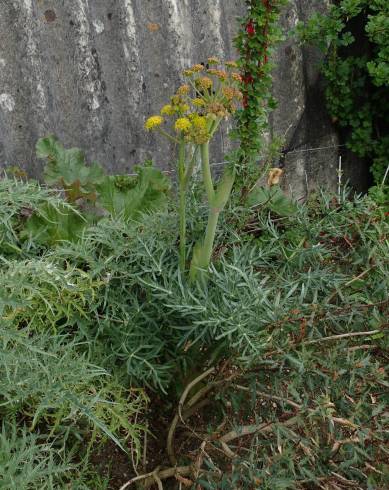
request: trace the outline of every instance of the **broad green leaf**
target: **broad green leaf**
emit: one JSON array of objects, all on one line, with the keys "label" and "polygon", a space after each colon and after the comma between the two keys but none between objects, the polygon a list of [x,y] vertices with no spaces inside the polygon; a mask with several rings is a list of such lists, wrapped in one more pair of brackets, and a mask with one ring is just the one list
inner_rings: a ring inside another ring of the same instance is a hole
[{"label": "broad green leaf", "polygon": [[294,201],[287,197],[278,185],[275,185],[269,188],[260,186],[255,186],[253,190],[249,194],[247,198],[247,205],[251,207],[258,206],[266,207],[275,213],[281,216],[289,216],[295,214],[297,210],[297,205]]},{"label": "broad green leaf", "polygon": [[41,158],[47,158],[48,162],[45,168],[44,177],[47,184],[62,187],[66,192],[68,199],[73,202],[82,197],[92,200],[96,198],[95,192],[97,184],[103,181],[105,174],[101,166],[94,162],[91,166],[86,166],[84,153],[79,148],[74,148],[66,150],[58,141],[54,135],[49,137],[40,139],[36,146],[37,156]]},{"label": "broad green leaf", "polygon": [[25,227],[21,234],[21,239],[30,239],[42,244],[51,245],[63,240],[70,241],[77,241],[81,235],[82,231],[87,224],[87,219],[75,211],[68,207],[56,208],[49,204],[45,204],[33,215],[27,221]]},{"label": "broad green leaf", "polygon": [[101,183],[97,185],[98,197],[98,203],[109,212],[112,216],[120,216],[126,219],[133,218],[138,214],[155,210],[161,209],[167,204],[167,194],[170,188],[170,181],[161,171],[153,167],[147,166],[143,167],[137,167],[138,177],[124,179],[123,176],[114,176],[106,177]]}]

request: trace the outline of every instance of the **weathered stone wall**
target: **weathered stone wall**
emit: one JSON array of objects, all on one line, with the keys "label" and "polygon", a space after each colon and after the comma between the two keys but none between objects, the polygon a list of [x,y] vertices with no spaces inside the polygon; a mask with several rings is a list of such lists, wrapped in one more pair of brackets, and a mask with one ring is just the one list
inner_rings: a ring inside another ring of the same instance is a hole
[{"label": "weathered stone wall", "polygon": [[110,0],[0,0],[0,160],[3,164],[20,164],[27,167],[31,175],[39,172],[39,163],[34,160],[33,150],[36,139],[48,133],[55,133],[67,145],[75,145],[86,149],[89,157],[98,160],[109,169],[119,172],[130,170],[132,165],[153,155],[161,166],[171,166],[171,152],[161,137],[145,134],[143,127],[145,117],[160,108],[179,82],[182,69],[213,54],[229,59],[233,57],[232,40],[236,26],[235,18],[242,12],[242,1],[228,0]]},{"label": "weathered stone wall", "polygon": [[[180,81],[180,70],[213,54],[228,59],[236,57],[231,43],[237,27],[236,17],[244,12],[244,0],[0,0],[0,166],[17,165],[26,168],[31,175],[40,175],[41,164],[34,157],[34,144],[40,136],[53,132],[68,146],[78,146],[86,150],[89,159],[101,162],[109,171],[128,172],[134,164],[152,156],[161,167],[173,168],[172,149],[160,137],[144,133],[143,126],[145,117],[159,109]],[[317,55],[288,40],[277,50],[274,91],[281,104],[272,117],[272,133],[286,135],[286,142],[293,146],[317,147],[337,145],[337,137],[325,113],[318,77]],[[333,186],[336,180],[337,149],[320,151],[289,153],[286,163],[288,182],[299,196],[303,196],[308,188],[323,182]],[[297,21],[325,2],[321,0],[292,0],[283,17],[283,24],[288,32],[295,26]],[[215,146],[217,161],[228,148],[226,134],[220,136]]]}]

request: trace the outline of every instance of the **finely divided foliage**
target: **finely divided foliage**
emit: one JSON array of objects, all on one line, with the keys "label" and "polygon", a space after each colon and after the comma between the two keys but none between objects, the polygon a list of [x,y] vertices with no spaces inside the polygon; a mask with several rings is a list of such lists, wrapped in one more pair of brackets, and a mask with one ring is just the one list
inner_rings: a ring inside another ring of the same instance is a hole
[{"label": "finely divided foliage", "polygon": [[[223,432],[235,463],[233,472],[227,471],[228,465],[211,444],[198,478],[204,488],[249,488],[253,481],[261,481],[264,488],[310,488],[322,481],[337,485],[342,477],[370,489],[386,481],[387,403],[388,383],[384,367],[387,358],[388,272],[388,224],[381,209],[366,197],[338,202],[324,194],[313,198],[311,203],[277,218],[261,199],[253,209],[227,208],[215,246],[214,263],[206,283],[187,288],[177,267],[177,235],[174,215],[163,210],[134,221],[107,216],[88,226],[76,242],[61,242],[51,249],[25,249],[17,234],[22,234],[23,214],[13,222],[15,248],[6,247],[0,273],[0,290],[2,354],[2,415],[14,421],[22,415],[30,430],[46,427],[50,438],[61,436],[63,444],[70,444],[75,435],[92,434],[91,444],[107,436],[123,447],[129,437],[136,452],[141,429],[133,416],[142,411],[143,395],[129,386],[148,386],[163,393],[182,390],[187,381],[208,366],[223,366],[225,358],[235,377],[224,383],[214,404],[223,419],[223,411],[232,421]],[[189,247],[194,245],[198,232],[198,217],[207,211],[190,199],[187,215]],[[254,426],[250,436],[244,436],[248,457],[233,442],[247,425]],[[4,180],[2,185],[17,186],[22,196],[30,184]],[[223,477],[205,469],[212,462],[223,469]],[[236,421],[230,407],[234,407],[238,414]],[[219,383],[217,372],[211,383]],[[263,432],[263,424],[272,428]]]}]

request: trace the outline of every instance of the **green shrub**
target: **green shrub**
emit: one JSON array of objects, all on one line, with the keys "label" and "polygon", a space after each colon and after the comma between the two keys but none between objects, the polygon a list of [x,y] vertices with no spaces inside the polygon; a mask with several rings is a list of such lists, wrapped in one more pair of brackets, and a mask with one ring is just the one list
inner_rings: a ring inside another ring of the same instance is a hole
[{"label": "green shrub", "polygon": [[0,305],[3,310],[3,316],[19,327],[28,327],[32,330],[56,330],[58,325],[67,328],[71,327],[93,314],[95,298],[101,285],[101,281],[94,281],[86,272],[67,265],[62,266],[44,258],[38,258],[21,261],[13,260],[4,260],[0,272]]},{"label": "green shrub", "polygon": [[[207,287],[186,288],[176,268],[177,251],[174,219],[169,214],[157,213],[147,217],[140,223],[129,224],[119,220],[101,220],[78,244],[57,249],[55,254],[78,267],[87,269],[94,281],[103,281],[101,296],[103,303],[98,307],[99,318],[86,333],[110,349],[112,361],[125,365],[129,375],[139,382],[166,388],[170,379],[187,366],[205,363],[224,355],[232,356],[250,364],[266,349],[286,346],[289,342],[289,329],[293,332],[294,324],[281,331],[268,327],[284,318],[291,309],[310,310],[312,304],[326,303],[331,295],[337,294],[348,281],[366,267],[369,274],[362,293],[353,292],[347,297],[350,305],[383,300],[388,291],[386,281],[387,267],[385,234],[388,226],[379,209],[367,199],[361,198],[338,207],[325,195],[308,207],[300,207],[297,214],[272,220],[259,209],[255,215],[238,218],[235,209],[224,222],[224,231],[217,246],[219,260],[212,269]],[[340,317],[336,309],[334,316],[339,332],[349,328],[350,310]],[[362,327],[365,321],[364,309],[353,312],[353,328]],[[236,220],[255,220],[255,230],[251,231],[249,222],[239,236],[236,232]],[[189,239],[195,242],[197,217],[192,220],[189,212]],[[369,263],[373,255],[376,265],[370,272]],[[192,212],[198,216],[198,209]]]},{"label": "green shrub", "polygon": [[[239,377],[239,381],[218,386],[214,413],[226,415],[225,433],[248,424],[275,424],[265,435],[259,431],[244,440],[245,453],[232,441],[233,461],[221,458],[217,438],[208,449],[200,479],[203,488],[251,488],[257,480],[266,488],[309,488],[324,480],[329,486],[339,482],[334,472],[367,488],[385,484],[387,377],[384,367],[388,347],[387,326],[389,287],[388,223],[384,211],[367,196],[339,200],[322,192],[305,205],[294,206],[293,212],[279,212],[259,197],[251,209],[231,207],[223,215],[207,283],[184,284],[178,265],[176,217],[163,209],[129,220],[121,216],[106,216],[87,226],[76,242],[62,241],[49,250],[32,244],[21,260],[3,257],[0,267],[0,377],[5,380],[0,389],[0,414],[13,424],[21,422],[33,432],[44,434],[44,445],[56,440],[67,448],[79,438],[90,443],[108,437],[123,446],[128,436],[139,455],[141,428],[135,421],[144,406],[144,395],[128,386],[149,386],[152,390],[169,393],[169,398],[162,398],[168,408],[190,380],[209,367],[228,365]],[[189,199],[187,211],[187,244],[192,248],[198,239],[199,216],[207,216],[207,207]],[[223,470],[222,481],[212,473],[212,463]],[[18,183],[17,195],[26,195],[24,183]],[[338,423],[335,419],[348,419],[352,425]],[[334,443],[351,439],[341,444],[334,454]],[[291,417],[297,417],[290,426],[283,423]],[[208,422],[208,431],[213,431],[214,418]],[[79,476],[88,488],[86,475]],[[188,461],[178,456],[180,464]]]},{"label": "green shrub", "polygon": [[64,488],[64,478],[73,468],[70,464],[61,462],[58,456],[58,453],[52,445],[45,442],[42,437],[30,433],[25,429],[18,430],[16,427],[9,424],[3,424],[0,434],[0,488],[7,490],[49,490]]},{"label": "green shrub", "polygon": [[46,428],[53,435],[60,433],[65,435],[74,434],[90,439],[90,432],[95,437],[107,436],[120,446],[120,440],[131,438],[139,450],[140,427],[131,419],[142,410],[145,399],[141,392],[126,389],[105,370],[90,363],[86,354],[81,354],[76,343],[63,336],[44,334],[31,336],[31,330],[23,331],[14,328],[9,321],[2,320],[0,327],[1,350],[0,355],[0,373],[3,381],[0,390],[0,413],[7,417],[23,417],[29,421],[29,425],[32,430],[38,426]]},{"label": "green shrub", "polygon": [[[29,235],[26,231],[26,223],[33,217],[34,220],[42,220],[47,228],[56,217],[62,219],[61,226],[66,217],[73,217],[77,220],[84,220],[71,205],[64,201],[59,192],[53,192],[33,181],[26,182],[18,180],[6,178],[0,178],[0,253],[3,255],[17,254],[19,256],[23,256],[29,253],[35,254],[39,244],[29,239]],[[64,229],[59,230],[59,225],[56,225],[56,231],[61,234],[56,238],[67,239],[71,238],[69,233],[64,233]],[[46,233],[45,227],[40,227],[40,232],[44,234]],[[20,238],[24,233],[24,240]]]},{"label": "green shrub", "polygon": [[[334,122],[338,124],[345,138],[348,148],[360,157],[365,158],[370,164],[375,183],[381,186],[388,164],[387,157],[389,149],[388,118],[389,110],[389,9],[388,2],[381,0],[341,0],[330,5],[326,14],[316,14],[298,28],[303,40],[319,47],[326,55],[322,66],[322,70],[326,80],[326,97],[328,110]],[[388,201],[388,185],[384,189]]]}]

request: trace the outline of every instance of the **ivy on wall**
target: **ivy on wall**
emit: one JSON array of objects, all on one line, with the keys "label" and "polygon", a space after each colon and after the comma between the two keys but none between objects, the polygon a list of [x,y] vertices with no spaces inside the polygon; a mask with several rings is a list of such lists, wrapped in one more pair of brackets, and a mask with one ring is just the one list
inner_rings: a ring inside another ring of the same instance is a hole
[{"label": "ivy on wall", "polygon": [[310,18],[308,22],[299,26],[299,31],[303,40],[319,47],[326,54],[322,69],[327,82],[326,91],[327,106],[333,120],[343,132],[348,148],[357,155],[370,162],[374,179],[377,185],[381,185],[388,165],[389,155],[389,2],[385,0],[340,0],[331,6],[325,15],[317,14]]},{"label": "ivy on wall", "polygon": [[245,175],[258,172],[257,160],[262,147],[263,134],[268,127],[268,114],[275,106],[275,101],[272,96],[271,91],[272,82],[271,73],[273,66],[270,59],[273,48],[278,41],[282,39],[279,23],[280,9],[288,0],[246,0],[247,10],[246,16],[241,19],[241,28],[235,40],[235,44],[240,54],[239,65],[242,75],[243,107],[237,114],[238,123],[237,136],[240,142],[239,160],[243,165]]}]

